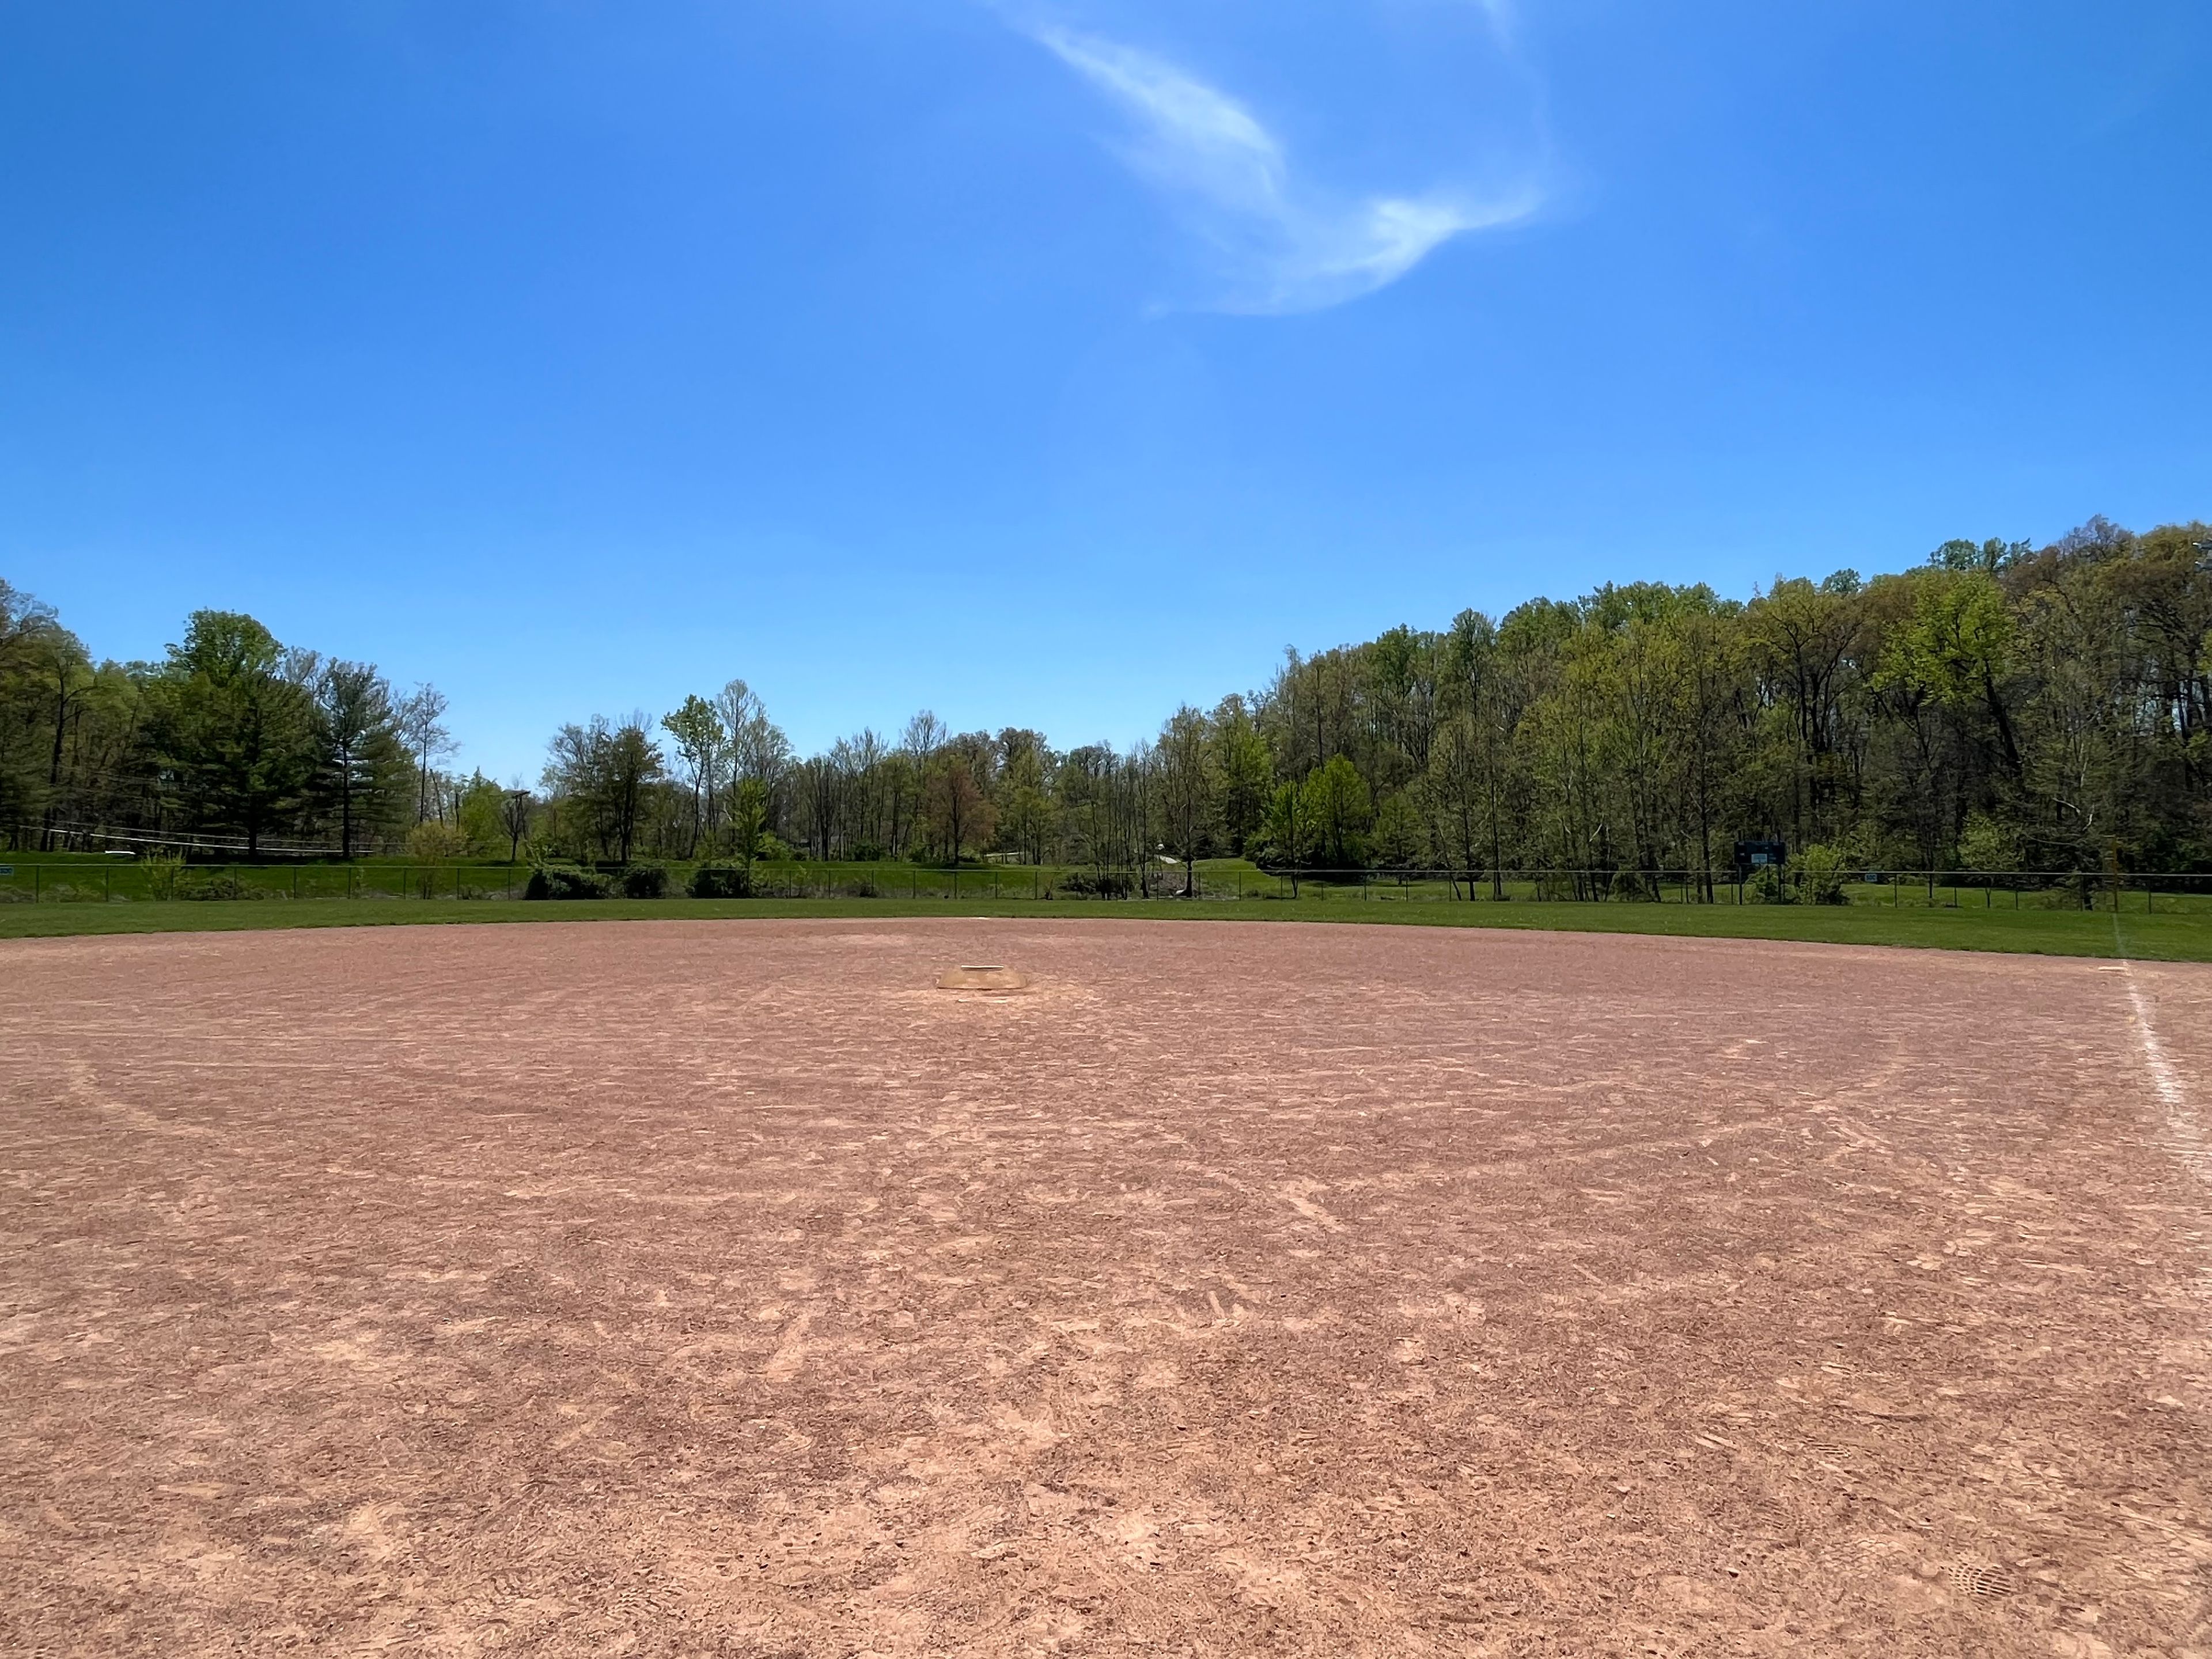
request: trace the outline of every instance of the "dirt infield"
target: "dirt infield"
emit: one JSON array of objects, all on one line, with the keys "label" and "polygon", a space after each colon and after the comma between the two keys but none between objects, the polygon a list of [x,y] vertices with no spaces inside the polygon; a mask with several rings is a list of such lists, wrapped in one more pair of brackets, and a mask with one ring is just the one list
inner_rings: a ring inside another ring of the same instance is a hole
[{"label": "dirt infield", "polygon": [[[2212,1101],[2212,969],[1754,943],[1336,927],[920,921],[866,924],[676,922],[22,941],[0,946],[0,1650],[13,1653],[489,1652],[748,1655],[2173,1654],[2212,1652],[2212,1200],[2200,1103]],[[1002,963],[1031,982],[1006,994],[937,989],[942,971]]]}]

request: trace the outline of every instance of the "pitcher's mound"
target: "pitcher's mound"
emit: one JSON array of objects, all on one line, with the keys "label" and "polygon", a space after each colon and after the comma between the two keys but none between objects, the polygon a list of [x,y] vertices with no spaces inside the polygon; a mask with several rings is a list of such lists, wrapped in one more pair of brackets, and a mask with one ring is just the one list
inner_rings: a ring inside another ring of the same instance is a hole
[{"label": "pitcher's mound", "polygon": [[1012,991],[1024,988],[1029,982],[1023,975],[1008,968],[996,965],[969,965],[945,970],[937,980],[937,988],[949,989]]}]

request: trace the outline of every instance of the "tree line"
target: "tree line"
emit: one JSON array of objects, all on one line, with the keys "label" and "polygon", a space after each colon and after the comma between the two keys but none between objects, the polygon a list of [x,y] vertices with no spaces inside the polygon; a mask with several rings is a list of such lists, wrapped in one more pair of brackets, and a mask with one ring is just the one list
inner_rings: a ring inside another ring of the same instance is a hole
[{"label": "tree line", "polygon": [[925,710],[893,733],[867,729],[802,757],[742,679],[665,711],[563,725],[533,787],[448,774],[445,699],[427,685],[401,695],[373,667],[283,647],[249,617],[203,611],[160,663],[95,662],[50,610],[0,582],[0,817],[21,846],[130,833],[264,851],[313,848],[586,860],[1007,860],[1074,866],[1102,893],[1155,888],[1167,862],[1243,855],[1275,868],[1561,871],[1577,888],[1633,895],[1686,872],[1709,887],[1730,870],[1739,840],[1773,840],[1869,866],[1921,869],[2212,870],[2212,527],[2197,521],[2136,534],[2098,519],[2051,544],[1950,541],[1902,574],[1780,578],[1746,602],[1700,585],[1610,584],[1575,600],[1533,599],[1498,618],[1465,610],[1440,630],[1397,627],[1370,641],[1285,658],[1262,687],[1180,708],[1145,740],[1058,749],[1027,726],[954,732]]},{"label": "tree line", "polygon": [[500,819],[503,793],[481,778],[458,780],[437,764],[453,751],[444,696],[426,684],[400,694],[374,666],[283,646],[251,616],[210,610],[192,614],[181,640],[158,662],[97,661],[46,605],[0,580],[0,817],[13,846],[48,848],[108,844],[185,845],[246,857],[328,851],[342,857],[410,845],[420,853],[457,853]]}]

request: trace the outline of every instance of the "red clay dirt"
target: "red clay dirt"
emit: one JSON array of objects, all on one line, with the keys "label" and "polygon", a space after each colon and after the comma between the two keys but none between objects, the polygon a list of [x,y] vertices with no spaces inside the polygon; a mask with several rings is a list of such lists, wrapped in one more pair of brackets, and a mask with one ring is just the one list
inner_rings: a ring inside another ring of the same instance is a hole
[{"label": "red clay dirt", "polygon": [[[0,945],[0,1649],[15,1653],[958,1655],[2183,1655],[2212,1650],[2210,1211],[2198,1106],[2212,1078],[2212,970],[1765,943],[1340,926],[903,921],[389,928]],[[1012,994],[935,989],[945,968],[1001,963],[1032,981]]]}]

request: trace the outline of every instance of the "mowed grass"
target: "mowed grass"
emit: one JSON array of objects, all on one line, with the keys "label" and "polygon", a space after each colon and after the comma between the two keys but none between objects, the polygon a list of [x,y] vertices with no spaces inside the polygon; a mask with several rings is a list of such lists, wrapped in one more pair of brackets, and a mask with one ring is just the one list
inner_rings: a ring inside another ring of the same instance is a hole
[{"label": "mowed grass", "polygon": [[1770,939],[2175,961],[2212,961],[2212,915],[2035,908],[1840,907],[1492,902],[1363,902],[1340,893],[1323,900],[1179,901],[1042,901],[980,897],[538,902],[392,899],[179,902],[70,902],[0,906],[0,939],[359,926],[807,918],[861,920],[915,916],[993,916],[1104,921],[1200,919],[1246,921],[1503,927],[1567,932]]}]

